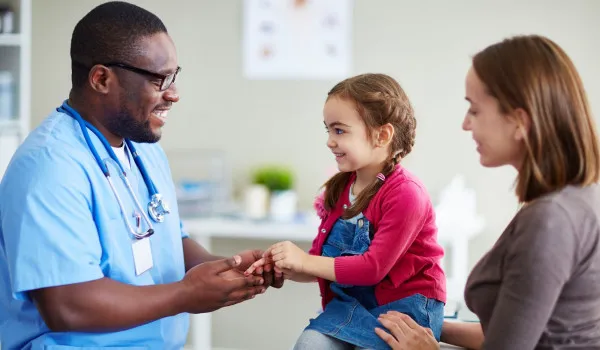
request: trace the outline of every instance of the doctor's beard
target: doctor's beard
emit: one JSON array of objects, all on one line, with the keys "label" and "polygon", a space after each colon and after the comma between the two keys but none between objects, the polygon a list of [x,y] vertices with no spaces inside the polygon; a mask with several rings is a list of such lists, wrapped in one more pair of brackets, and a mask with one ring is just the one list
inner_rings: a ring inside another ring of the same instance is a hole
[{"label": "doctor's beard", "polygon": [[139,121],[128,111],[121,108],[121,112],[110,121],[108,127],[110,131],[114,134],[137,143],[155,143],[159,141],[161,137],[161,133],[154,133],[150,124],[150,118],[143,121]]}]

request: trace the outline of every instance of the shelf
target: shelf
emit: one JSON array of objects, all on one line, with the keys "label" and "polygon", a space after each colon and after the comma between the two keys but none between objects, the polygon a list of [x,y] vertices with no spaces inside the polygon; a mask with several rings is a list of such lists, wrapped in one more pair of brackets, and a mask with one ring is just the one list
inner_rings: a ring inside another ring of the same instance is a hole
[{"label": "shelf", "polygon": [[19,131],[20,127],[20,123],[18,119],[12,119],[8,120],[0,120],[0,135],[8,131]]},{"label": "shelf", "polygon": [[0,46],[20,46],[21,44],[21,35],[19,34],[10,34],[0,33]]}]

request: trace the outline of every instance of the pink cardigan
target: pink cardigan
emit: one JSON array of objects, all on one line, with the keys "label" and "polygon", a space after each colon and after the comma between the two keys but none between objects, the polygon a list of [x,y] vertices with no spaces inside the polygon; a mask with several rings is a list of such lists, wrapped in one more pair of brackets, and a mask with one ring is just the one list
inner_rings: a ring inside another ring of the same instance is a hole
[{"label": "pink cardigan", "polygon": [[[440,261],[444,253],[442,248],[437,242],[437,231],[433,206],[425,188],[416,177],[399,165],[397,169],[391,174],[363,212],[364,216],[374,227],[374,237],[367,252],[361,255],[337,257],[334,263],[337,283],[361,286],[375,286],[375,296],[380,306],[417,293],[446,303],[446,288],[445,277]],[[327,212],[323,205],[323,198],[318,198],[315,206],[322,220],[318,233],[309,252],[313,255],[321,255],[323,245],[332,227],[342,214],[344,205],[349,206],[349,186],[354,182],[355,176],[353,174],[334,210]],[[318,278],[323,307],[335,297],[329,287],[329,281]]]}]

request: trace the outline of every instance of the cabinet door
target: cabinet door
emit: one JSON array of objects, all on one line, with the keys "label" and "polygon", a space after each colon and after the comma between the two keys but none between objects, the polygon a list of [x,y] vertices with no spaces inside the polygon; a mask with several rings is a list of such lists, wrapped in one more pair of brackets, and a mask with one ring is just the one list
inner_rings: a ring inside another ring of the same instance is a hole
[{"label": "cabinet door", "polygon": [[0,132],[0,179],[1,179],[8,165],[10,160],[15,152],[20,143],[20,139],[19,135],[15,134],[8,134],[2,135]]}]

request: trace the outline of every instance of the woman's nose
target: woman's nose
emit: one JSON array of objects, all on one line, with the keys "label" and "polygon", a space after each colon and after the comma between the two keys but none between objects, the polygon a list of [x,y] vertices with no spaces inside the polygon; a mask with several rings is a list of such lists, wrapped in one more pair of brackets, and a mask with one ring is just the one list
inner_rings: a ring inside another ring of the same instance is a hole
[{"label": "woman's nose", "polygon": [[471,129],[471,124],[469,116],[467,114],[464,119],[462,125],[462,129],[466,131],[470,131]]}]

